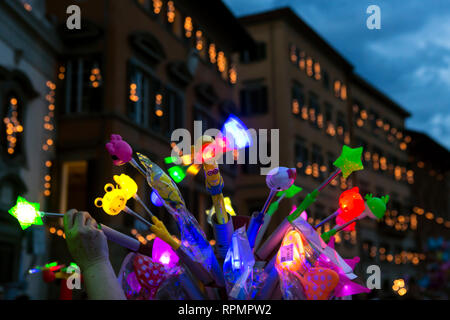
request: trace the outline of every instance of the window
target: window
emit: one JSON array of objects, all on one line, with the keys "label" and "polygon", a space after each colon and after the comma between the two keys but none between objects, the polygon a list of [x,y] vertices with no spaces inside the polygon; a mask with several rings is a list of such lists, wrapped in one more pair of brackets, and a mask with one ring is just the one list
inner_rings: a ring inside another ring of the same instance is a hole
[{"label": "window", "polygon": [[305,99],[303,91],[303,87],[298,82],[294,81],[292,87],[292,102],[291,100],[292,113],[297,116],[300,117],[300,111],[302,107],[303,107],[305,103]]},{"label": "window", "polygon": [[[300,169],[301,169],[307,166],[308,162],[308,150],[306,146],[305,140],[299,137],[296,137],[295,142],[295,149],[294,151],[296,167]],[[300,170],[301,173],[304,174],[304,170]]]},{"label": "window", "polygon": [[344,113],[340,111],[337,114],[337,132],[340,137],[343,137],[345,132],[347,131],[347,127]]},{"label": "window", "polygon": [[252,49],[248,49],[240,53],[240,62],[244,64],[247,63],[257,62],[266,59],[266,43],[264,42],[256,42],[256,44]]},{"label": "window", "polygon": [[327,123],[329,123],[333,121],[332,113],[333,115],[333,106],[330,104],[326,102],[325,101],[324,106],[325,109],[324,120]]},{"label": "window", "polygon": [[316,121],[317,117],[320,112],[320,108],[318,100],[318,96],[314,93],[310,92],[309,97],[309,118],[311,121],[312,122],[316,124],[316,128],[317,127],[317,123]]},{"label": "window", "polygon": [[295,45],[291,44],[289,48],[289,57],[291,62],[292,62],[296,67],[298,63],[299,53],[298,49]]},{"label": "window", "polygon": [[379,117],[379,114],[376,112],[371,110],[369,118],[370,120],[370,124],[372,131],[378,132],[378,128],[377,121]]},{"label": "window", "polygon": [[62,81],[62,85],[64,94],[64,99],[61,99],[63,106],[62,110],[66,114],[85,113],[101,111],[103,94],[102,83],[101,64],[99,59],[87,57],[75,57],[73,58],[68,58],[64,65],[59,68],[59,73],[58,77]]},{"label": "window", "polygon": [[313,177],[318,178],[318,177],[322,178],[323,176],[322,166],[324,165],[324,161],[321,148],[319,145],[313,144],[312,153],[312,171]]},{"label": "window", "polygon": [[330,85],[330,81],[329,76],[327,71],[323,70],[323,85],[325,89],[329,90]]},{"label": "window", "polygon": [[313,67],[314,61],[311,57],[308,56],[306,59],[306,75],[307,73],[308,77],[312,77],[314,75],[314,71]]},{"label": "window", "polygon": [[334,92],[336,97],[342,100],[346,100],[347,98],[347,89],[345,84],[344,84],[339,80],[335,80],[334,85]]},{"label": "window", "polygon": [[[334,164],[333,164],[336,159],[336,158],[334,154],[330,152],[327,152],[327,169],[330,173],[334,171],[335,169],[335,168]],[[332,186],[336,186],[336,184],[331,183]]]},{"label": "window", "polygon": [[168,86],[164,86],[157,78],[137,66],[130,64],[129,68],[128,117],[136,123],[156,133],[169,137],[172,131],[178,128],[184,127],[184,114],[183,99],[175,90]]},{"label": "window", "polygon": [[240,100],[242,115],[249,116],[265,114],[268,112],[267,97],[267,87],[261,83],[257,82],[252,83],[246,83],[245,88],[240,91]]},{"label": "window", "polygon": [[217,122],[211,114],[210,110],[198,104],[194,106],[194,121],[202,121],[202,132],[204,132],[208,129],[213,128],[218,128],[218,124]]}]

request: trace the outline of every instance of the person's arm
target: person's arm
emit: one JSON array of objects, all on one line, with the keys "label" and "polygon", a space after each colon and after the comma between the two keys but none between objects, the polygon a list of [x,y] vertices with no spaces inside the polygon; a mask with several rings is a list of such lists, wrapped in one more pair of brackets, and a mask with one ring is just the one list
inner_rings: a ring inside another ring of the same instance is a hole
[{"label": "person's arm", "polygon": [[73,209],[67,212],[64,217],[64,226],[68,248],[75,261],[80,267],[83,273],[84,281],[89,299],[98,300],[124,300],[126,299],[123,291],[119,284],[113,269],[110,263],[106,236],[98,227],[97,222],[86,212],[79,212]]}]

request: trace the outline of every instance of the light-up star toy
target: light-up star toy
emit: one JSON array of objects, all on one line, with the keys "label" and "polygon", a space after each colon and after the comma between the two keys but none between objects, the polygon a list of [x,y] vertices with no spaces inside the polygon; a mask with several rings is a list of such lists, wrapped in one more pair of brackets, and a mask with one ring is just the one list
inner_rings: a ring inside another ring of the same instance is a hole
[{"label": "light-up star toy", "polygon": [[62,217],[62,215],[57,213],[50,213],[39,211],[40,207],[40,203],[36,203],[28,202],[24,197],[18,196],[15,206],[8,210],[9,214],[10,214],[17,219],[23,231],[32,225],[43,225],[42,217],[47,216]]},{"label": "light-up star toy", "polygon": [[363,149],[362,147],[355,148],[351,148],[345,145],[344,145],[340,156],[333,163],[337,168],[322,184],[306,196],[302,203],[299,206],[287,219],[291,222],[298,218],[302,212],[306,210],[316,199],[318,195],[338,174],[342,172],[343,177],[347,178],[352,172],[364,169],[361,159],[362,155]]}]

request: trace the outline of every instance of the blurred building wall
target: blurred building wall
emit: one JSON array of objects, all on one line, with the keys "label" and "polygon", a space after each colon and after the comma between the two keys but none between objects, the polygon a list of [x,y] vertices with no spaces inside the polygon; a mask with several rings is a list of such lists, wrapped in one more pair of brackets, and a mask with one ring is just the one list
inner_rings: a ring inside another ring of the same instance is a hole
[{"label": "blurred building wall", "polygon": [[46,210],[45,179],[51,165],[45,162],[51,160],[53,151],[49,148],[46,152],[42,149],[47,140],[52,138],[52,132],[43,128],[45,118],[48,114],[51,97],[49,95],[53,87],[56,53],[59,43],[49,23],[44,19],[45,11],[44,2],[38,2],[35,8],[25,2],[5,0],[0,2],[0,112],[1,116],[0,197],[0,228],[1,278],[0,285],[4,290],[4,298],[13,300],[16,296],[25,295],[34,299],[46,298],[46,286],[39,275],[28,275],[27,272],[30,267],[47,263],[48,253],[48,237],[45,228],[34,226],[23,232],[16,220],[7,213],[8,209],[13,206],[18,195],[26,197],[29,201],[41,203],[41,209]]}]

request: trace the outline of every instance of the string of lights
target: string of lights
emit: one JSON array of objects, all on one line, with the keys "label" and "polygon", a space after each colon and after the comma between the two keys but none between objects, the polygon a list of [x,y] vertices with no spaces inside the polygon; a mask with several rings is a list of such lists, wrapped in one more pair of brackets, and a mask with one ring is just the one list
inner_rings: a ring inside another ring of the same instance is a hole
[{"label": "string of lights", "polygon": [[[46,85],[49,90],[48,94],[46,96],[46,100],[48,104],[47,108],[47,112],[44,118],[44,129],[47,134],[44,134],[44,142],[42,146],[42,150],[44,151],[44,154],[49,153],[51,148],[54,144],[53,138],[54,124],[53,122],[55,109],[55,94],[56,86],[52,81],[47,81]],[[53,164],[51,158],[51,154],[45,156],[46,159],[44,163],[46,170],[44,177],[44,196],[48,198],[51,194],[51,179],[50,170]]]}]

